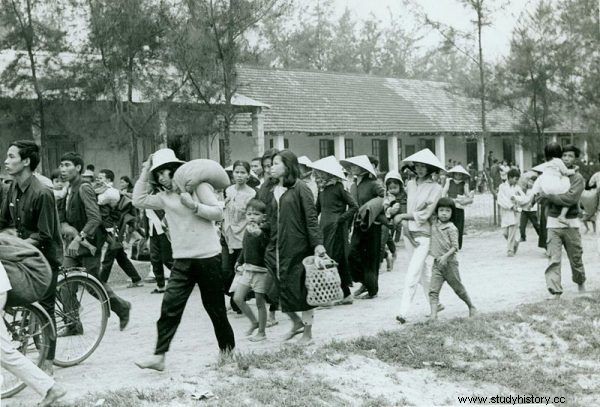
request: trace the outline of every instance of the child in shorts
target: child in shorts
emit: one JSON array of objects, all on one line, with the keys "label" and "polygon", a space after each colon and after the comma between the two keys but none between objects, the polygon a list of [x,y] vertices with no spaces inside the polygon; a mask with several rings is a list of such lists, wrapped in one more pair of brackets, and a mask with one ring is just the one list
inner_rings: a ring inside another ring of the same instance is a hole
[{"label": "child in shorts", "polygon": [[[267,319],[266,295],[271,285],[272,281],[265,264],[264,258],[269,239],[269,232],[265,223],[266,213],[266,205],[260,200],[252,198],[246,206],[246,214],[247,224],[242,243],[242,250],[235,266],[236,273],[242,273],[236,277],[234,284],[234,300],[245,316],[250,320],[251,324],[245,335],[251,336],[257,328],[257,334],[249,338],[250,341],[255,342],[266,340],[266,335],[265,331]],[[245,301],[248,290],[254,290],[258,315],[258,319]]]},{"label": "child in shorts", "polygon": [[429,255],[433,257],[434,261],[432,269],[432,274],[429,292],[430,305],[431,309],[431,320],[435,321],[437,317],[439,302],[439,294],[444,283],[446,281],[462,301],[463,300],[469,309],[469,316],[474,316],[476,313],[476,308],[472,303],[468,294],[460,279],[458,263],[456,256],[458,249],[458,230],[452,221],[452,216],[455,209],[454,201],[450,198],[442,198],[438,201],[432,222],[431,241]]}]

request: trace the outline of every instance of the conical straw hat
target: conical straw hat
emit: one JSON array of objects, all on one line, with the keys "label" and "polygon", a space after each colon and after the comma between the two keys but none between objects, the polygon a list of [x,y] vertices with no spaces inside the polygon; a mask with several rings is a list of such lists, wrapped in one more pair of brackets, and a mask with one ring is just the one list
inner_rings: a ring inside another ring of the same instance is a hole
[{"label": "conical straw hat", "polygon": [[168,148],[164,148],[156,151],[152,156],[152,163],[151,172],[152,172],[168,164],[182,164],[185,162],[178,159],[175,154],[173,150]]},{"label": "conical straw hat", "polygon": [[369,160],[367,155],[360,155],[358,156],[352,157],[344,160],[340,160],[340,164],[345,167],[349,164],[357,166],[366,170],[377,178],[377,174],[373,166]]},{"label": "conical straw hat", "polygon": [[345,177],[342,166],[340,164],[334,156],[329,156],[324,158],[323,158],[312,163],[308,165],[309,167],[319,171],[325,172],[332,175],[337,177],[343,180],[346,178]]},{"label": "conical straw hat", "polygon": [[398,171],[392,170],[390,170],[386,175],[384,179],[384,184],[387,184],[388,180],[393,179],[400,181],[400,182],[403,186],[404,183],[402,178]]},{"label": "conical straw hat", "polygon": [[310,167],[310,166],[312,162],[308,157],[303,155],[303,156],[298,157],[298,163],[302,165],[304,165]]},{"label": "conical straw hat", "polygon": [[414,163],[421,163],[429,165],[440,169],[445,170],[444,166],[436,156],[427,147],[406,158],[402,161],[405,165],[414,166]]},{"label": "conical straw hat", "polygon": [[460,165],[457,165],[451,169],[446,172],[451,173],[460,173],[470,177],[470,174],[466,171],[464,167]]}]

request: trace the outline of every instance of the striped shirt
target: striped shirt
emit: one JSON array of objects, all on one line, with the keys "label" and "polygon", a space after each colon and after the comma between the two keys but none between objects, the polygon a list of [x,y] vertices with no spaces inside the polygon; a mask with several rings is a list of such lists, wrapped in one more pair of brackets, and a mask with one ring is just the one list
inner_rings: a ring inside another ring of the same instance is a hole
[{"label": "striped shirt", "polygon": [[[444,223],[436,219],[436,221],[432,223],[431,231],[432,229],[430,248],[429,254],[437,259],[447,253],[450,249],[455,248],[457,252],[459,248],[458,241],[458,230],[454,224],[449,221]],[[451,257],[455,255],[454,253]]]}]

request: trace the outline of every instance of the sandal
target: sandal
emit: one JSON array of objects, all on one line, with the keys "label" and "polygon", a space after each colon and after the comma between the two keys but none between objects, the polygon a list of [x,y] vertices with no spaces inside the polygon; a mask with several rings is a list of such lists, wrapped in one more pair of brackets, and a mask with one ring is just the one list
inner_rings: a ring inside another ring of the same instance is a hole
[{"label": "sandal", "polygon": [[151,290],[151,294],[162,294],[166,292],[165,288],[155,288],[152,292]]}]

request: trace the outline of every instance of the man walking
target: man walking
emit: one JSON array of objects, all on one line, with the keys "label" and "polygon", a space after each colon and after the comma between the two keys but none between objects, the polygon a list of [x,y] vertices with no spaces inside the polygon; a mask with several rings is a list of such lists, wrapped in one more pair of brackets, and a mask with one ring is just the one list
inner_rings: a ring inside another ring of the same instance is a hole
[{"label": "man walking", "polygon": [[[585,186],[585,181],[582,175],[578,172],[569,176],[570,188],[565,194],[553,195],[540,194],[540,199],[546,199],[547,226],[547,249],[550,259],[545,274],[547,287],[553,299],[559,299],[563,291],[561,283],[561,265],[562,247],[564,246],[571,266],[573,282],[577,284],[580,292],[585,291],[585,283],[586,279],[582,256],[583,252],[580,233],[579,208],[579,201]],[[576,159],[580,158],[580,150],[571,144],[563,148],[562,159],[568,169],[574,168]],[[562,223],[557,220],[563,207],[569,207],[566,217],[567,223]],[[545,147],[545,152],[550,148],[556,148],[556,143],[551,143]]]},{"label": "man walking", "polygon": [[[59,217],[63,228],[71,238],[66,250],[63,266],[68,267],[82,266],[86,268],[88,273],[99,279],[99,271],[102,245],[105,241],[104,231],[101,225],[101,216],[95,193],[91,184],[83,182],[81,175],[83,160],[79,154],[72,152],[64,154],[61,158],[60,167],[62,179],[69,182],[67,197],[59,202]],[[129,321],[131,304],[118,296],[107,283],[103,283],[109,298],[111,309],[120,319],[120,330],[124,330]],[[83,326],[70,326],[65,332],[58,332],[62,336],[82,334]],[[82,241],[87,241],[97,248],[93,254],[87,247],[82,246]]]},{"label": "man walking", "polygon": [[[48,313],[54,323],[56,287],[59,268],[62,263],[63,250],[57,210],[53,191],[43,185],[33,173],[40,161],[40,148],[31,140],[19,140],[11,143],[4,163],[7,173],[13,177],[14,181],[8,190],[0,208],[0,230],[6,228],[15,228],[18,236],[27,241],[38,248],[51,266],[52,272],[51,283],[46,294],[39,302]],[[56,346],[55,340],[51,340],[47,357],[43,367],[47,372],[51,372]]]}]

